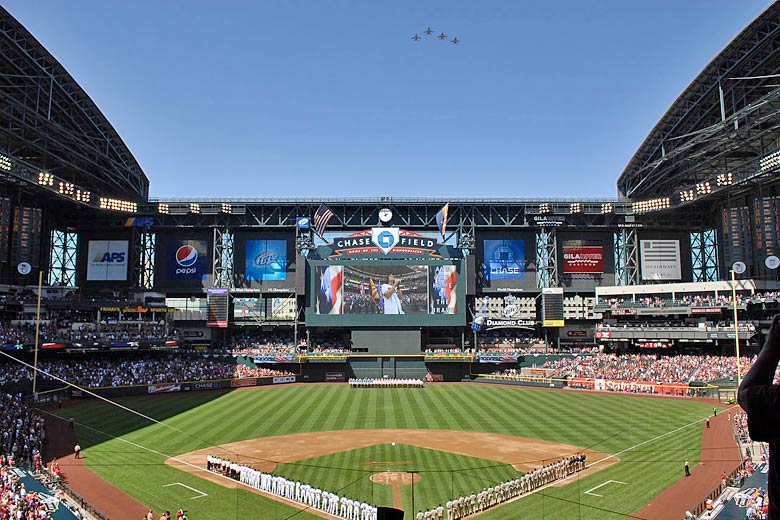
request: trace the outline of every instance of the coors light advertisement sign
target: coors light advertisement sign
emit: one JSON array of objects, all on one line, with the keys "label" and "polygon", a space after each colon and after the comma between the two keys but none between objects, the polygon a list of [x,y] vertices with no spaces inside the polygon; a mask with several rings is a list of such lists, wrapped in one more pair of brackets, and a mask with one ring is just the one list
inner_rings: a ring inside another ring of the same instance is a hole
[{"label": "coors light advertisement sign", "polygon": [[599,274],[603,273],[603,246],[563,246],[563,273],[582,273]]}]

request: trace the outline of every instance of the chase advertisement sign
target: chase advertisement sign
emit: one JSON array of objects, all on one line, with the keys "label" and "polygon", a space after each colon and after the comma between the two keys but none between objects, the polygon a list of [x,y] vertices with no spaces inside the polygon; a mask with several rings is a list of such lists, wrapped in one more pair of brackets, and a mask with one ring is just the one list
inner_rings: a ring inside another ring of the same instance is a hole
[{"label": "chase advertisement sign", "polygon": [[329,258],[355,256],[418,256],[441,257],[439,249],[444,246],[436,239],[410,231],[392,227],[380,227],[357,232],[347,236],[334,239],[327,247],[330,253],[322,256]]},{"label": "chase advertisement sign", "polygon": [[399,228],[374,228],[371,230],[372,234],[372,243],[378,247],[381,250],[383,254],[387,255],[399,241]]}]

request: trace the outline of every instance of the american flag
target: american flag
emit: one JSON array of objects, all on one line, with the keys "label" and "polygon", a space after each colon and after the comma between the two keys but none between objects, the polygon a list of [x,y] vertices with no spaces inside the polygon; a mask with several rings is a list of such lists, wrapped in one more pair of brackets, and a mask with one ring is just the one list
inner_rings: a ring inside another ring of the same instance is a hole
[{"label": "american flag", "polygon": [[449,203],[448,203],[436,214],[436,220],[438,228],[443,240],[446,239],[445,235],[447,226]]},{"label": "american flag", "polygon": [[313,218],[313,222],[315,231],[320,237],[324,238],[324,233],[329,221],[331,220],[334,214],[325,204],[321,204],[315,213]]}]

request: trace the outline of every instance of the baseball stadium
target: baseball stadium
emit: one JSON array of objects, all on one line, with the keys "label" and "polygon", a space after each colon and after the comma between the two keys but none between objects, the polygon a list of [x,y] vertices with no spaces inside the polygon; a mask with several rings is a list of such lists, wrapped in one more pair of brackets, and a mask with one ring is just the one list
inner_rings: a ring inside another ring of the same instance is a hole
[{"label": "baseball stadium", "polygon": [[751,438],[746,415],[736,402],[739,384],[755,362],[780,308],[780,84],[780,4],[772,3],[717,54],[668,108],[617,177],[617,197],[593,199],[442,198],[151,198],[149,180],[116,130],[72,76],[11,13],[0,7],[0,368],[2,439],[0,443],[0,518],[107,519],[446,519],[729,519],[766,518],[768,446]]}]

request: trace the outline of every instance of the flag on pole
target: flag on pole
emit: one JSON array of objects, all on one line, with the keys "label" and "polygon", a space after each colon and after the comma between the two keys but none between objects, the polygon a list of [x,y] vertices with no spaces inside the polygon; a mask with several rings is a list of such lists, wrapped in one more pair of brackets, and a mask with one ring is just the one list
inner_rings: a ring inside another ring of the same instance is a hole
[{"label": "flag on pole", "polygon": [[369,278],[369,285],[371,297],[378,306],[381,311],[384,312],[384,299],[382,295],[380,295],[377,285],[374,282],[372,278]]},{"label": "flag on pole", "polygon": [[445,239],[447,224],[449,203],[448,203],[436,214],[436,220],[438,228],[443,240]]},{"label": "flag on pole", "polygon": [[320,237],[324,238],[324,233],[329,221],[333,218],[334,214],[325,204],[321,204],[315,213],[313,218],[314,230]]}]

